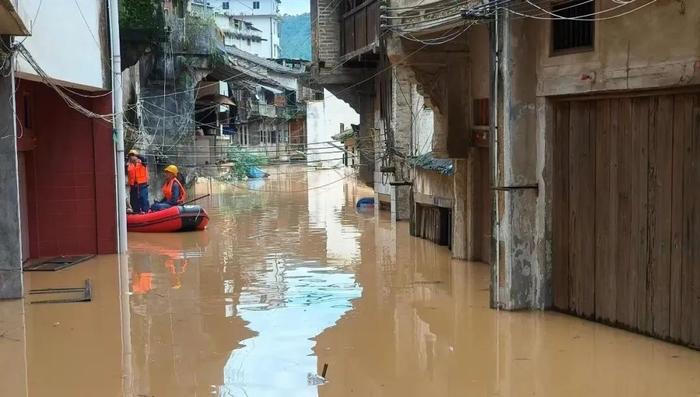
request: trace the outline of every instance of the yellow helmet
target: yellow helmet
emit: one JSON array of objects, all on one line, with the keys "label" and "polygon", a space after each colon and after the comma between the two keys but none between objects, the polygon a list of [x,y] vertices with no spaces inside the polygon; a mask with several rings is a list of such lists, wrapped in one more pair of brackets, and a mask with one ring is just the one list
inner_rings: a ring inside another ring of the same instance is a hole
[{"label": "yellow helmet", "polygon": [[138,151],[137,151],[134,149],[133,149],[128,152],[129,157],[130,156],[133,155],[138,156]]},{"label": "yellow helmet", "polygon": [[173,165],[168,165],[164,170],[165,172],[169,172],[175,175],[179,174],[178,173],[178,169],[177,166]]}]

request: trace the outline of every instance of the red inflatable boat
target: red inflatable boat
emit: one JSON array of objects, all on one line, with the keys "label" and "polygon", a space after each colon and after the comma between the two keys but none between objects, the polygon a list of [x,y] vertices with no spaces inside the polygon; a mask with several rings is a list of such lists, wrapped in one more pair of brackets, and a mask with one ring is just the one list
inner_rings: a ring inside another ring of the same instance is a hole
[{"label": "red inflatable boat", "polygon": [[204,209],[197,205],[187,205],[183,206],[176,206],[165,210],[143,214],[127,214],[127,228],[129,232],[158,233],[179,232],[200,230],[204,230],[208,223],[209,219],[208,215]]}]

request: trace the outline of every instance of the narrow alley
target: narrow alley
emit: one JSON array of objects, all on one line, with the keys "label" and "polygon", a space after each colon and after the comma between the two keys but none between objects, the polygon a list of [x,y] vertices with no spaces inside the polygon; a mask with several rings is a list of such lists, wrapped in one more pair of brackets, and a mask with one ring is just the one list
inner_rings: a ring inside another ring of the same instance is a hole
[{"label": "narrow alley", "polygon": [[489,309],[489,267],[485,264],[454,260],[448,249],[409,235],[407,223],[392,222],[388,213],[355,208],[356,200],[372,192],[356,183],[354,173],[344,170],[319,170],[301,166],[269,167],[270,179],[227,184],[199,181],[194,190],[199,194],[213,193],[206,203],[211,219],[208,231],[182,234],[130,234],[129,256],[102,256],[60,272],[25,272],[26,291],[78,285],[90,277],[94,301],[82,304],[32,304],[38,297],[30,294],[27,301],[0,301],[0,378],[5,396],[321,396],[700,396],[700,352],[556,312],[508,312]]},{"label": "narrow alley", "polygon": [[0,315],[0,397],[700,397],[700,0],[0,0]]}]

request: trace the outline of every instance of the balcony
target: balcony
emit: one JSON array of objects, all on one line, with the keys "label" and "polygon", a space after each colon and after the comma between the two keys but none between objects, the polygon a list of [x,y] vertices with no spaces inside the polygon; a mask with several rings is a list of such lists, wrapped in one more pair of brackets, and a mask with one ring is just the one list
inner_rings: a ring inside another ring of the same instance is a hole
[{"label": "balcony", "polygon": [[291,120],[300,118],[304,118],[306,113],[306,109],[304,105],[300,104],[295,105],[282,107],[277,107],[277,117],[287,120]]},{"label": "balcony", "polygon": [[250,108],[250,117],[265,117],[274,118],[278,117],[276,108],[274,105],[262,104],[253,104]]},{"label": "balcony", "polygon": [[0,0],[0,34],[6,35],[25,36],[29,35],[30,33],[27,27],[26,10],[24,8],[20,9],[20,0]]},{"label": "balcony", "polygon": [[351,58],[369,51],[377,44],[378,31],[379,27],[379,1],[375,0],[348,0],[349,8],[342,16],[341,27],[341,38],[343,58]]}]

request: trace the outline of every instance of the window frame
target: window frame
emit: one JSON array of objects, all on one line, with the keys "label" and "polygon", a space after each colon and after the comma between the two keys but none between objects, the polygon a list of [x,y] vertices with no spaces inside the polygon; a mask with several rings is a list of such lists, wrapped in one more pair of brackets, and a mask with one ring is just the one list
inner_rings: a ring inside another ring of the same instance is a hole
[{"label": "window frame", "polygon": [[253,10],[260,10],[260,1],[253,1]]},{"label": "window frame", "polygon": [[[592,23],[591,38],[591,44],[590,46],[561,49],[554,49],[554,24],[557,20],[549,20],[549,56],[553,57],[590,52],[594,52],[596,48],[596,39],[597,35],[596,32],[598,25],[595,21],[586,21]],[[551,2],[549,9],[550,12],[554,12],[554,7],[581,0],[557,0]],[[592,0],[593,12],[598,12],[598,0]]]}]

